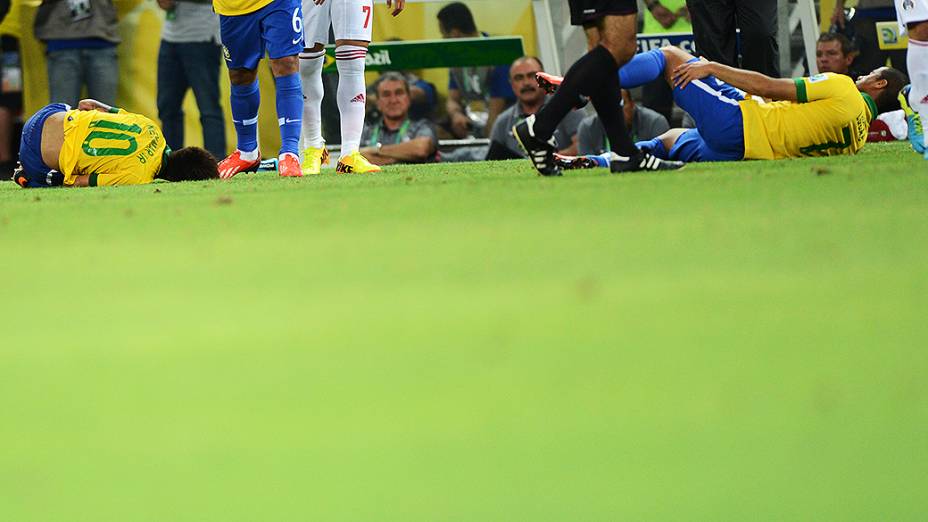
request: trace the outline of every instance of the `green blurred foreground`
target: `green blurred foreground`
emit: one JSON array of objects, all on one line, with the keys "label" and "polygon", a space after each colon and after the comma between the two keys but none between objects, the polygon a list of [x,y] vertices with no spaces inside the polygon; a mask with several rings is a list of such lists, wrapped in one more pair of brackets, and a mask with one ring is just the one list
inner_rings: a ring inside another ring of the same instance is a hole
[{"label": "green blurred foreground", "polygon": [[70,190],[22,190],[11,183],[0,184],[0,243],[4,275],[0,290],[0,517],[4,522],[325,521],[755,521],[923,521],[928,508],[928,166],[901,145],[873,145],[857,158],[691,166],[679,174],[613,176],[593,170],[548,180],[532,176],[527,162],[395,168],[376,176],[325,176],[285,181],[273,175],[242,175],[229,182]]}]

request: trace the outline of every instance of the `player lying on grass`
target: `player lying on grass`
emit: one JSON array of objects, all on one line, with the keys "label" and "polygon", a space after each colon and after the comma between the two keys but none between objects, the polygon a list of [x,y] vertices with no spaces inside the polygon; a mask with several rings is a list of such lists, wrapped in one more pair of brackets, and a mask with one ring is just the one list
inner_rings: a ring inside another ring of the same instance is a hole
[{"label": "player lying on grass", "polygon": [[24,188],[59,186],[84,186],[125,185],[151,183],[155,178],[171,181],[200,180],[218,177],[217,161],[210,153],[200,147],[185,147],[173,152],[166,145],[165,138],[157,125],[147,117],[108,106],[95,100],[80,100],[77,110],[60,103],[47,105],[27,120],[22,132],[20,152],[20,163],[14,174],[14,180]]},{"label": "player lying on grass", "polygon": [[[672,87],[675,102],[695,119],[697,129],[673,129],[655,139],[637,143],[638,147],[659,158],[688,162],[823,156],[857,153],[865,144],[870,122],[881,112],[898,108],[897,96],[907,80],[904,74],[892,68],[882,67],[854,82],[850,77],[830,73],[795,79],[775,79],[761,74],[698,59],[677,47],[667,47],[637,55],[619,70],[622,87],[633,88],[664,77]],[[610,165],[608,154],[601,157],[559,157],[562,167],[588,167]],[[548,90],[556,90],[560,78],[539,73],[538,82]]]}]

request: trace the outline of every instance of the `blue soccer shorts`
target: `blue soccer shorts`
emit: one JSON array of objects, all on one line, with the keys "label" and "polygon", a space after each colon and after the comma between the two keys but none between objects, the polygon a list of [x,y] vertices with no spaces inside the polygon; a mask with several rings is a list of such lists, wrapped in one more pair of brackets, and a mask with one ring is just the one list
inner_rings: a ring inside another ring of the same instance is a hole
[{"label": "blue soccer shorts", "polygon": [[259,61],[266,53],[272,59],[298,55],[303,49],[303,21],[301,0],[276,0],[270,4],[252,13],[235,16],[220,15],[220,29],[224,55],[229,69],[256,69]]},{"label": "blue soccer shorts", "polygon": [[744,158],[744,130],[743,117],[739,102],[745,99],[743,92],[713,77],[713,75],[700,80],[695,80],[682,89],[676,86],[673,90],[673,96],[676,103],[694,118],[697,128],[689,130],[679,138],[670,152],[670,158],[682,161],[736,161]]},{"label": "blue soccer shorts", "polygon": [[61,185],[63,181],[63,176],[46,165],[42,158],[41,148],[42,134],[44,124],[48,117],[56,113],[70,111],[71,107],[66,104],[54,103],[45,106],[28,119],[24,125],[22,133],[19,154],[19,160],[23,168],[22,172],[17,175],[26,178],[22,183],[17,179],[17,183],[30,187],[44,187]]}]

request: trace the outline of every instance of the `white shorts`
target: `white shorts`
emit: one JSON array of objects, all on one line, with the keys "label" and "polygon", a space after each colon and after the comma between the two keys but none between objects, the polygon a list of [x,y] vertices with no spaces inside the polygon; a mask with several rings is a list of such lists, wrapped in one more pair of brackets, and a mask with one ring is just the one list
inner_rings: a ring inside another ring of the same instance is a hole
[{"label": "white shorts", "polygon": [[303,0],[302,4],[304,20],[304,47],[311,48],[317,43],[328,44],[329,27],[332,26],[336,40],[358,40],[370,42],[372,37],[373,13],[373,0],[325,0],[322,5],[316,5],[313,0]]},{"label": "white shorts", "polygon": [[895,5],[897,14],[897,18],[900,26],[900,34],[905,34],[907,24],[924,21],[928,21],[928,0],[895,0]]}]

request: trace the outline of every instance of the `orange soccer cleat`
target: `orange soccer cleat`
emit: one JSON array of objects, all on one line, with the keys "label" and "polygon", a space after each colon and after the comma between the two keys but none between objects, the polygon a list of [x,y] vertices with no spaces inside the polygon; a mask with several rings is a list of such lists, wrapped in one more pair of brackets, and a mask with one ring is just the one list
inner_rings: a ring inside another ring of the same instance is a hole
[{"label": "orange soccer cleat", "polygon": [[302,177],[303,175],[302,169],[299,158],[296,154],[287,152],[280,155],[278,159],[278,172],[280,177]]},{"label": "orange soccer cleat", "polygon": [[231,155],[219,162],[218,166],[219,176],[222,179],[229,179],[239,173],[242,172],[256,171],[261,163],[260,156],[254,160],[246,160],[241,158],[242,151],[236,150]]}]

